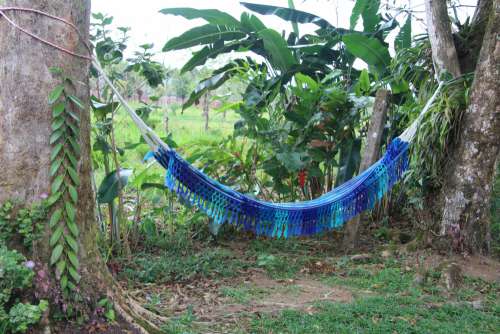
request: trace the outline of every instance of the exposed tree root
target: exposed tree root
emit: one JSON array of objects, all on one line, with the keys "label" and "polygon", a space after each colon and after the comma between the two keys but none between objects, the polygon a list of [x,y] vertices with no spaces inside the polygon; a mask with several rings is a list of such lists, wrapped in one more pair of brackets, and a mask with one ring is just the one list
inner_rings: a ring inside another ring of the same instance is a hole
[{"label": "exposed tree root", "polygon": [[144,308],[136,301],[125,292],[123,290],[116,282],[114,282],[111,291],[108,292],[108,296],[114,301],[114,306],[117,313],[119,315],[131,326],[140,333],[149,334],[160,334],[164,333],[160,328],[161,324],[168,322],[168,318],[160,316]]}]

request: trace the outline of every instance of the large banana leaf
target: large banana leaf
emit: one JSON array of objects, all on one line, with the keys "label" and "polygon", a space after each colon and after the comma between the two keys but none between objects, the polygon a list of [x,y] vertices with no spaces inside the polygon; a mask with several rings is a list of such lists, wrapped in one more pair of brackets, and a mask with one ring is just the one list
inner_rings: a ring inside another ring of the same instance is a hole
[{"label": "large banana leaf", "polygon": [[253,32],[257,33],[262,30],[267,28],[260,19],[253,15],[243,12],[241,15],[241,25],[243,29],[250,33],[254,33]]},{"label": "large banana leaf", "polygon": [[391,59],[388,48],[377,39],[372,37],[368,37],[360,34],[350,34],[342,36],[342,40],[350,53],[366,62],[368,65],[372,66],[381,74],[385,72],[390,63]]},{"label": "large banana leaf", "polygon": [[171,39],[166,43],[163,49],[164,52],[175,50],[183,49],[199,45],[210,44],[219,41],[227,41],[239,39],[245,37],[246,33],[231,27],[208,24],[191,29],[179,36]]},{"label": "large banana leaf", "polygon": [[374,32],[378,23],[380,22],[381,18],[377,13],[380,5],[380,0],[357,0],[351,14],[350,19],[350,29],[354,29],[360,16],[361,16],[363,20],[364,32]]},{"label": "large banana leaf", "polygon": [[237,73],[238,73],[240,66],[238,60],[237,60],[213,72],[211,77],[204,80],[199,83],[195,88],[191,94],[188,100],[183,104],[183,109],[187,108],[200,99],[203,95],[209,91],[217,89],[219,87]]},{"label": "large banana leaf", "polygon": [[99,187],[97,195],[97,199],[100,204],[107,203],[112,203],[114,199],[118,196],[120,190],[124,188],[127,185],[129,178],[132,174],[132,169],[121,169],[118,173],[116,170],[108,174],[103,180]]},{"label": "large banana leaf", "polygon": [[411,16],[409,15],[406,21],[398,34],[395,39],[395,48],[397,51],[402,49],[411,47],[411,33],[412,29],[411,24]]},{"label": "large banana leaf", "polygon": [[205,9],[183,8],[167,8],[160,10],[160,13],[181,16],[187,19],[195,19],[200,18],[205,20],[209,23],[216,25],[236,27],[240,27],[240,24],[235,18],[228,14],[214,9]]},{"label": "large banana leaf", "polygon": [[270,58],[272,64],[284,72],[288,70],[297,63],[286,42],[280,34],[276,31],[272,29],[266,29],[259,31],[259,35],[263,40],[264,44],[264,48],[268,54]]},{"label": "large banana leaf", "polygon": [[247,2],[239,2],[244,6],[249,9],[257,13],[264,15],[275,15],[285,20],[298,23],[312,23],[317,25],[323,28],[328,28],[326,27],[335,28],[329,22],[324,19],[312,14],[298,10],[290,8],[267,5],[249,3]]},{"label": "large banana leaf", "polygon": [[216,43],[212,45],[206,46],[200,50],[194,53],[192,57],[188,61],[181,69],[181,73],[187,72],[193,69],[198,66],[204,65],[208,59],[212,59],[217,57],[218,55],[230,53],[232,51],[237,51],[241,49],[246,50],[252,45],[247,41],[243,41],[237,40],[226,44],[220,43],[221,44]]}]

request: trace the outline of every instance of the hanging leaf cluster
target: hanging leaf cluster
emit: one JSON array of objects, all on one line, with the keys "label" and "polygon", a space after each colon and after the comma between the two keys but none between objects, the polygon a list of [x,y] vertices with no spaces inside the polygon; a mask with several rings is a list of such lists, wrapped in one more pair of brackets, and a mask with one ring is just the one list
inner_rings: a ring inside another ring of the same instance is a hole
[{"label": "hanging leaf cluster", "polygon": [[51,232],[49,242],[52,251],[49,264],[54,267],[56,276],[60,283],[62,291],[66,294],[75,289],[80,280],[78,255],[79,247],[78,241],[79,231],[76,221],[76,209],[78,201],[78,193],[77,189],[80,183],[78,168],[78,163],[80,159],[80,120],[79,113],[84,107],[83,103],[75,96],[70,94],[65,87],[65,83],[71,83],[70,79],[64,78],[63,83],[55,87],[49,94],[48,101],[52,106],[52,133],[50,139],[50,143],[52,147],[50,172],[51,180],[51,195],[48,201],[52,212],[49,222]]}]

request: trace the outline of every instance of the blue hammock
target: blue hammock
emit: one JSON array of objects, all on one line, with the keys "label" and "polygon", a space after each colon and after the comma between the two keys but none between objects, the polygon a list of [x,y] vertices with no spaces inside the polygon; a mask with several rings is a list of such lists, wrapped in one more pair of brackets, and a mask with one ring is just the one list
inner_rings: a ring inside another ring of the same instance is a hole
[{"label": "blue hammock", "polygon": [[369,168],[356,177],[318,198],[310,201],[285,203],[274,203],[262,201],[240,193],[212,179],[191,165],[172,149],[160,147],[154,154],[155,159],[166,169],[165,185],[182,199],[199,208],[212,218],[214,224],[220,225],[226,222],[247,231],[251,231],[257,234],[276,238],[310,235],[337,228],[363,211],[371,209],[400,178],[408,166],[408,143],[396,137],[391,143],[383,157]]}]

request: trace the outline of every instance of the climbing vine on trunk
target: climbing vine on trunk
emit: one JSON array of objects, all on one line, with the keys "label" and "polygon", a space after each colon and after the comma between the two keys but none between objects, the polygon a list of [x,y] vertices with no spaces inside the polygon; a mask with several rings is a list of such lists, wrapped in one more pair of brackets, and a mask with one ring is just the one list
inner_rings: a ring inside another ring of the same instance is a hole
[{"label": "climbing vine on trunk", "polygon": [[76,208],[78,201],[78,195],[77,188],[80,183],[78,172],[78,165],[80,158],[80,146],[79,142],[80,132],[80,122],[79,111],[84,109],[83,103],[75,96],[71,94],[68,89],[72,84],[71,79],[64,76],[61,69],[52,69],[53,73],[61,76],[62,82],[49,93],[48,101],[52,108],[52,118],[50,143],[52,147],[50,171],[51,181],[51,194],[49,201],[52,211],[49,223],[51,234],[49,241],[51,249],[50,265],[54,267],[56,277],[65,296],[69,296],[69,292],[74,291],[80,280],[78,253],[79,249],[78,242],[79,231],[76,221]]}]

